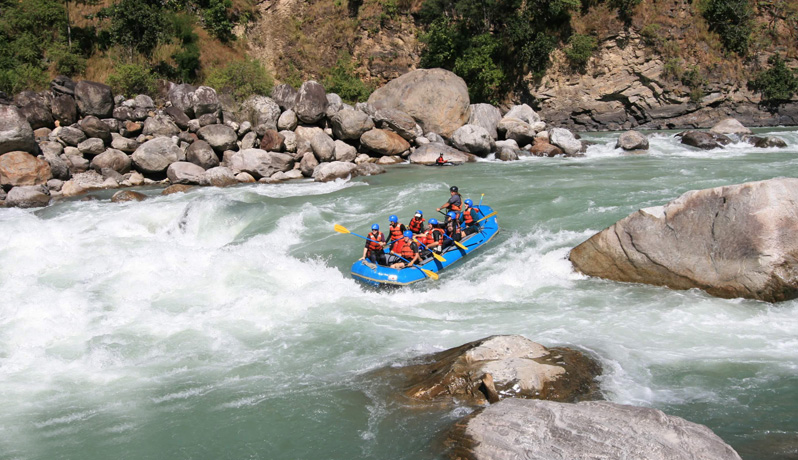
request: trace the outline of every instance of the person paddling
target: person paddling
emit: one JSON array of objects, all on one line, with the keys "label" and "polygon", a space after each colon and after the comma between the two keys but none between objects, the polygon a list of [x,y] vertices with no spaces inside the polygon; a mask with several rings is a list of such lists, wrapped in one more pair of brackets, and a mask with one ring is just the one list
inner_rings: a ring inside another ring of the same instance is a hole
[{"label": "person paddling", "polygon": [[453,245],[455,241],[459,242],[462,238],[462,235],[460,223],[457,218],[457,214],[453,211],[447,212],[447,217],[444,226],[444,231],[448,237],[444,242],[442,246],[444,250]]},{"label": "person paddling", "polygon": [[389,218],[389,229],[390,239],[387,243],[392,246],[398,241],[402,239],[403,233],[407,230],[404,224],[399,223],[397,215],[390,215]]},{"label": "person paddling", "polygon": [[419,252],[418,245],[413,240],[413,233],[408,230],[403,233],[403,238],[397,242],[391,252],[395,256],[401,256],[394,258],[399,260],[390,265],[391,268],[399,269],[413,266],[419,259]]},{"label": "person paddling", "polygon": [[437,157],[436,164],[439,166],[445,165],[446,161],[444,158],[443,153],[440,153],[438,159]]},{"label": "person paddling", "polygon": [[463,201],[464,205],[460,214],[459,219],[464,228],[463,232],[466,236],[480,231],[479,225],[475,223],[479,220],[479,216],[478,209],[473,206],[473,202],[470,198]]},{"label": "person paddling", "polygon": [[442,245],[445,239],[444,232],[436,218],[431,218],[429,221],[429,225],[427,231],[418,237],[419,241],[428,249],[422,251],[421,257],[425,258],[430,256],[432,250],[439,254],[442,252]]},{"label": "person paddling", "polygon": [[386,243],[384,234],[379,229],[379,225],[375,223],[371,226],[372,232],[367,235],[368,239],[364,248],[363,255],[360,259],[361,260],[368,258],[371,262],[382,265],[387,265],[386,260],[386,255],[383,249],[385,248]]},{"label": "person paddling", "polygon": [[448,211],[452,211],[459,212],[462,206],[462,199],[459,193],[457,186],[450,186],[450,197],[448,201],[443,205],[436,210],[440,212],[443,209],[448,209]]},{"label": "person paddling", "polygon": [[408,224],[407,228],[415,234],[420,234],[424,232],[425,226],[425,220],[423,217],[423,213],[421,210],[417,210],[414,216]]}]

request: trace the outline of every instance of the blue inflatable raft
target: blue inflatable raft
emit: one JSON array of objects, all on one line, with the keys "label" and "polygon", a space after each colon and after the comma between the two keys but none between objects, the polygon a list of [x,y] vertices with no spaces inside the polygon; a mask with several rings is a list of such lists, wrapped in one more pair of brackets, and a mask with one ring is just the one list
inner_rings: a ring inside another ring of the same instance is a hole
[{"label": "blue inflatable raft", "polygon": [[[465,246],[465,250],[453,245],[441,254],[447,261],[441,262],[431,257],[423,260],[415,266],[401,269],[395,269],[385,266],[375,264],[367,260],[358,260],[352,266],[351,271],[353,279],[375,286],[389,285],[404,286],[426,279],[427,275],[417,267],[437,273],[461,261],[491,240],[498,233],[499,228],[496,216],[492,216],[480,222],[481,231],[465,237],[459,242]],[[492,208],[482,204],[479,208],[484,217],[494,212]]]}]

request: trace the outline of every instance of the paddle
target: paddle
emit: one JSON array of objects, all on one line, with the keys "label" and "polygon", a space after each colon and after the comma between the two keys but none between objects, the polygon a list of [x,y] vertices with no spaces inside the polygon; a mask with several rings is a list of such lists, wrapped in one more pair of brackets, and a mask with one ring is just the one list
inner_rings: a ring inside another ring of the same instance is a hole
[{"label": "paddle", "polygon": [[479,203],[478,207],[479,205],[480,207],[483,200],[485,194],[483,194],[485,193],[481,194],[481,197]]},{"label": "paddle", "polygon": [[478,220],[474,223],[478,223],[491,217],[493,217],[498,213],[494,211],[495,212],[493,212]]},{"label": "paddle", "polygon": [[[334,227],[335,231],[340,233],[347,234],[351,234],[360,238],[377,243],[381,243],[374,240],[368,238],[364,236],[352,232],[345,227],[344,227],[335,223]],[[414,268],[418,268],[420,270],[428,277],[434,280],[439,280],[439,276],[435,273],[417,266],[413,265]],[[396,256],[408,263],[410,263],[408,260],[398,255]]]},{"label": "paddle", "polygon": [[[433,257],[440,262],[446,262],[446,259],[440,255],[430,250],[430,252],[431,252]],[[415,242],[423,248],[429,250],[424,244],[420,242],[414,237],[413,240]]]},{"label": "paddle", "polygon": [[456,246],[461,249],[466,250],[467,250],[467,247],[446,234],[447,233],[443,233],[443,236],[453,241]]}]

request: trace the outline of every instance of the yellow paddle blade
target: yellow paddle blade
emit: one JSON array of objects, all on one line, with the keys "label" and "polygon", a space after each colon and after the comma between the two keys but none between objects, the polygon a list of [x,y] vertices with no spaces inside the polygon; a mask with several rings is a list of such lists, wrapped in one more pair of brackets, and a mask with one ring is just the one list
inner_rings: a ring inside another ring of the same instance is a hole
[{"label": "yellow paddle blade", "polygon": [[460,243],[461,242],[455,241],[454,244],[461,249],[466,250],[467,250],[467,247]]},{"label": "yellow paddle blade", "polygon": [[438,280],[439,278],[438,274],[435,273],[431,271],[424,269],[422,269],[419,267],[422,272],[428,277],[434,280]]},{"label": "yellow paddle blade", "polygon": [[478,223],[491,217],[495,216],[497,213],[498,212],[493,212],[489,214],[475,222]]},{"label": "yellow paddle blade", "polygon": [[441,262],[446,262],[446,259],[442,256],[432,251],[432,254],[435,259]]},{"label": "yellow paddle blade", "polygon": [[351,233],[348,229],[338,224],[335,224],[334,228],[336,232],[343,233]]}]

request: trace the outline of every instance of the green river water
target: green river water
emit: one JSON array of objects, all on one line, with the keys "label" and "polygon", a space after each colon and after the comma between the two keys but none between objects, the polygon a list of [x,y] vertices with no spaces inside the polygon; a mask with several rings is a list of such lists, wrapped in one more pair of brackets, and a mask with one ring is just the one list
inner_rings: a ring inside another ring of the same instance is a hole
[{"label": "green river water", "polygon": [[[757,149],[736,144],[717,152],[700,152],[681,146],[667,133],[655,133],[648,155],[623,155],[613,148],[617,133],[585,135],[595,143],[584,158],[534,158],[508,163],[490,161],[445,168],[398,165],[384,175],[320,184],[310,182],[201,189],[165,197],[150,189],[151,200],[113,205],[107,200],[62,202],[40,210],[0,209],[0,459],[434,459],[446,457],[441,441],[450,426],[474,408],[411,405],[397,396],[396,384],[373,371],[494,334],[519,334],[546,346],[571,346],[593,356],[602,364],[601,391],[609,401],[652,407],[708,426],[747,460],[798,459],[798,300],[778,304],[714,298],[704,293],[591,279],[572,272],[567,252],[590,236],[640,208],[667,203],[686,191],[784,176],[798,177],[798,131],[766,130],[787,140],[788,149]],[[335,223],[365,235],[373,222],[386,227],[389,213],[407,222],[417,208],[430,217],[448,197],[448,186],[457,184],[465,197],[483,201],[498,211],[501,233],[470,260],[432,280],[405,289],[371,290],[350,279],[349,266],[362,252],[362,240],[332,231]]]}]

